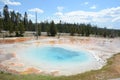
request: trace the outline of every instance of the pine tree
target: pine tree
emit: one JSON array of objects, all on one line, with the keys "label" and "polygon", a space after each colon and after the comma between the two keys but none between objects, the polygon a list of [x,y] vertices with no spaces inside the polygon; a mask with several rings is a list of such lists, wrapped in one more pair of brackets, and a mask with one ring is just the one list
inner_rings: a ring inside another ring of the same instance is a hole
[{"label": "pine tree", "polygon": [[44,22],[42,22],[40,23],[41,27],[41,31],[45,32],[46,31]]},{"label": "pine tree", "polygon": [[19,36],[23,37],[23,34],[25,30],[24,25],[21,21],[19,24],[19,29],[18,27],[19,31],[18,29],[19,33]]},{"label": "pine tree", "polygon": [[39,23],[38,28],[38,34],[40,37],[41,33],[41,25]]},{"label": "pine tree", "polygon": [[19,37],[18,27],[15,27],[15,36],[18,37]]},{"label": "pine tree", "polygon": [[33,21],[29,20],[28,25],[28,31],[34,31],[34,27],[32,22]]},{"label": "pine tree", "polygon": [[0,32],[1,34],[1,30],[3,29],[3,19],[0,11]]},{"label": "pine tree", "polygon": [[16,37],[23,36],[24,30],[25,32],[24,24],[23,23],[21,14],[18,12],[15,14],[15,30],[16,36],[15,34]]},{"label": "pine tree", "polygon": [[25,30],[28,30],[28,19],[27,12],[25,12],[24,17],[24,22]]},{"label": "pine tree", "polygon": [[55,36],[57,34],[57,30],[55,25],[53,20],[50,24],[50,34],[51,36]]},{"label": "pine tree", "polygon": [[78,24],[77,31],[79,37],[81,33],[81,31],[80,26]]},{"label": "pine tree", "polygon": [[8,6],[6,4],[3,9],[3,13],[4,21],[4,30],[8,30],[9,28],[9,19],[10,19],[9,15]]},{"label": "pine tree", "polygon": [[15,25],[16,15],[14,11],[13,11],[9,13],[11,14],[9,15],[12,17],[10,17],[12,25],[13,31],[15,31]]},{"label": "pine tree", "polygon": [[91,24],[87,24],[86,27],[85,31],[86,35],[86,36],[90,36],[90,34]]},{"label": "pine tree", "polygon": [[70,35],[73,36],[74,36],[75,32],[75,27],[73,26],[71,26]]},{"label": "pine tree", "polygon": [[8,22],[8,30],[11,37],[11,32],[12,34],[15,30],[15,17],[16,19],[15,12],[13,11],[11,12],[10,13],[10,18]]},{"label": "pine tree", "polygon": [[47,36],[50,36],[50,28],[51,27],[47,26]]},{"label": "pine tree", "polygon": [[12,35],[10,34],[14,32],[13,27],[14,25],[10,19],[9,21],[9,30],[8,28],[9,32],[10,36]]}]

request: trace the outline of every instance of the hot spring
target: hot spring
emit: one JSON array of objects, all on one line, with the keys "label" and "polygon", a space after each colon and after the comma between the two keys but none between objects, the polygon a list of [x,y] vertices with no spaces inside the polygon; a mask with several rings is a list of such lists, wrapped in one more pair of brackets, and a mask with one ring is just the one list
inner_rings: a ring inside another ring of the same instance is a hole
[{"label": "hot spring", "polygon": [[[72,63],[70,62],[74,63],[77,62],[81,62],[81,63],[89,61],[91,59],[90,55],[86,52],[80,51],[78,51],[67,49],[60,47],[44,46],[46,47],[32,47],[28,48],[25,50],[24,51],[20,56],[25,59],[29,61],[31,60],[37,62],[43,61],[44,63],[44,61],[48,62],[48,61],[52,63],[62,63],[60,64],[65,63]],[[27,58],[28,57],[30,58]]]},{"label": "hot spring", "polygon": [[88,52],[80,50],[76,50],[71,48],[62,47],[58,46],[42,46],[36,47],[30,46],[32,47],[28,47],[24,49],[20,49],[22,50],[17,54],[19,60],[24,62],[26,64],[33,67],[39,68],[39,69],[49,73],[49,72],[54,71],[59,71],[59,74],[62,75],[67,75],[76,74],[80,72],[85,72],[83,71],[88,70],[91,68],[89,67],[88,69],[88,66],[95,64],[92,62],[95,61],[95,58]]},{"label": "hot spring", "polygon": [[[8,44],[1,44],[0,47],[0,66],[1,64],[3,68],[0,67],[1,69],[6,70],[10,70],[16,71],[20,73],[27,74],[33,73],[44,74],[52,74],[53,72],[57,73],[54,75],[65,75],[65,76],[78,74],[81,73],[88,71],[101,69],[106,63],[108,58],[119,51],[119,47],[116,42],[120,42],[119,41],[113,40],[106,41],[109,39],[85,38],[70,38],[72,37],[58,39],[49,37],[50,38],[43,38],[41,36],[41,40],[37,40],[37,41],[33,39],[33,40],[20,43]],[[104,44],[103,46],[103,42],[105,42]],[[111,47],[110,45],[112,45],[112,49]],[[74,40],[76,41],[73,41]]]}]

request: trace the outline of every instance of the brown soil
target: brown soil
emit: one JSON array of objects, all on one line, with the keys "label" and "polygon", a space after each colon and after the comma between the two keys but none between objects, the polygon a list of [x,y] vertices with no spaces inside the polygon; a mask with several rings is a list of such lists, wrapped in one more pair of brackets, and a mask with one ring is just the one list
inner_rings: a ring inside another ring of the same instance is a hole
[{"label": "brown soil", "polygon": [[5,40],[1,39],[0,42],[0,43],[7,44],[11,44],[17,42],[22,42],[27,41],[33,39],[31,38],[27,38],[23,37],[25,38],[21,38],[11,39],[3,39]]}]

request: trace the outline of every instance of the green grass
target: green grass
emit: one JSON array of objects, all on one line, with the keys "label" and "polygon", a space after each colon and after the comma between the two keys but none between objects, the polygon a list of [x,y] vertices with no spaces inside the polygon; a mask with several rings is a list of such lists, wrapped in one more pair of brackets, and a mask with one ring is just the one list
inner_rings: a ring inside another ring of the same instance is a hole
[{"label": "green grass", "polygon": [[107,63],[102,69],[96,70],[92,70],[81,74],[69,76],[57,76],[43,75],[32,74],[24,75],[17,75],[8,73],[0,72],[0,80],[106,80],[112,78],[119,78],[120,76],[120,74],[116,73],[114,70],[113,65],[115,61],[115,58],[118,57],[120,58],[120,53],[115,55],[114,56],[109,59],[108,59]]}]

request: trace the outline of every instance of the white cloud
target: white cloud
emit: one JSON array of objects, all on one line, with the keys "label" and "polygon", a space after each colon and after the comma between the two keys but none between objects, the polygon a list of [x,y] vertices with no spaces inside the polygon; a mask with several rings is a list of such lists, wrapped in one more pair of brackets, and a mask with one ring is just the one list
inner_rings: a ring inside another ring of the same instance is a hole
[{"label": "white cloud", "polygon": [[89,8],[91,9],[96,9],[97,8],[96,5],[94,5]]},{"label": "white cloud", "polygon": [[32,14],[28,14],[29,19],[30,18],[34,18],[36,16]]},{"label": "white cloud", "polygon": [[[82,10],[77,11],[73,11],[65,13],[60,12],[56,12],[54,15],[56,16],[56,18],[65,22],[74,23],[74,22],[79,23],[106,23],[110,22],[110,23],[118,21],[120,21],[120,16],[119,18],[120,14],[120,7],[116,7],[114,8],[110,8],[101,10],[96,12],[88,11],[80,11]],[[56,21],[55,17],[54,18]]]},{"label": "white cloud", "polygon": [[41,9],[37,8],[34,8],[32,9],[27,10],[31,12],[43,13],[45,12]]},{"label": "white cloud", "polygon": [[64,7],[60,6],[57,7],[58,12],[59,12],[63,11]]},{"label": "white cloud", "polygon": [[57,12],[53,15],[62,16],[64,14],[61,12]]},{"label": "white cloud", "polygon": [[120,22],[120,16],[115,18],[111,21],[114,22],[118,22],[116,21]]},{"label": "white cloud", "polygon": [[9,0],[0,0],[2,2],[5,4],[17,6],[22,4],[19,2],[17,2]]},{"label": "white cloud", "polygon": [[65,7],[59,6],[57,7],[57,11],[54,15],[58,16],[62,16],[64,14],[62,12],[64,8]]},{"label": "white cloud", "polygon": [[88,2],[84,2],[85,5],[88,5],[90,3]]}]

